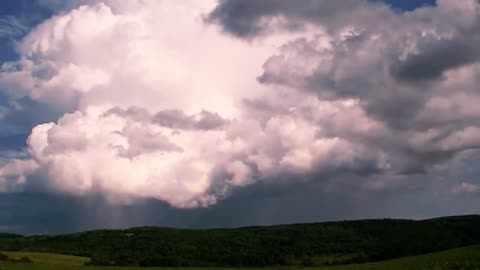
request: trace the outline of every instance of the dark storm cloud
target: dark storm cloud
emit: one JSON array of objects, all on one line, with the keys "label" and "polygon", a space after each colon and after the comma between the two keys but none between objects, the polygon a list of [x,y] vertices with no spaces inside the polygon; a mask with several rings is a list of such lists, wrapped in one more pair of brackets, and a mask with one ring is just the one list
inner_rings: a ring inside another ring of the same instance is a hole
[{"label": "dark storm cloud", "polygon": [[[268,32],[237,32],[233,26],[244,18],[248,25],[269,27],[269,24],[260,24],[261,19],[284,16],[293,21],[300,19],[326,27],[334,33],[328,36],[328,41],[321,35],[298,38],[283,45],[276,54],[267,59],[263,67],[264,72],[257,79],[262,84],[315,94],[322,101],[336,101],[350,99],[356,100],[371,121],[379,121],[384,128],[377,130],[370,130],[364,134],[349,133],[347,129],[339,129],[333,125],[321,121],[320,126],[328,127],[330,136],[340,137],[350,142],[360,143],[372,151],[380,151],[388,156],[388,165],[379,174],[392,173],[397,176],[415,178],[420,174],[425,179],[434,179],[432,172],[467,152],[476,152],[478,148],[478,122],[473,119],[479,113],[472,102],[479,99],[477,87],[479,51],[479,3],[474,1],[467,2],[475,9],[467,11],[462,3],[447,0],[439,2],[437,7],[418,10],[408,13],[384,13],[386,20],[376,18],[377,26],[357,14],[370,3],[358,1],[359,5],[352,4],[352,17],[336,25],[335,19],[321,14],[317,17],[309,13],[314,7],[304,4],[309,10],[303,10],[299,7],[270,3],[278,9],[271,9],[248,2],[234,1],[222,1],[211,16],[227,30],[241,36],[263,34]],[[278,104],[274,107],[267,103],[247,101],[247,106],[256,110],[263,108],[262,112],[268,111],[272,115],[278,114]],[[350,29],[346,34],[338,34],[341,29]],[[361,122],[358,116],[350,116],[357,122]],[[338,9],[329,12],[343,12],[339,4]],[[374,17],[374,10],[367,10]],[[325,2],[315,1],[318,6]],[[268,120],[268,112],[263,117]]]},{"label": "dark storm cloud", "polygon": [[129,158],[133,158],[146,153],[151,153],[156,151],[171,152],[183,152],[182,148],[170,141],[168,137],[162,134],[157,132],[153,132],[134,127],[125,127],[119,134],[128,139],[129,145],[127,149],[122,146],[117,147],[121,156],[124,156]]},{"label": "dark storm cloud", "polygon": [[154,116],[154,122],[159,125],[175,129],[189,129],[208,130],[217,129],[227,124],[228,122],[227,120],[222,118],[219,114],[210,112],[204,110],[198,114],[189,116],[185,115],[183,111],[177,110],[169,110],[165,111],[161,111]]},{"label": "dark storm cloud", "polygon": [[478,32],[475,40],[468,37],[461,37],[460,39],[444,40],[438,40],[426,44],[421,48],[419,53],[411,54],[404,60],[399,62],[393,69],[394,76],[401,80],[408,81],[431,80],[438,79],[446,71],[479,61],[480,54],[478,36]]},{"label": "dark storm cloud", "polygon": [[115,115],[119,116],[123,118],[129,118],[140,122],[151,121],[151,117],[152,117],[148,111],[142,108],[136,107],[131,107],[127,109],[124,109],[117,107],[111,109],[104,114],[105,118],[111,115]]},{"label": "dark storm cloud", "polygon": [[[478,62],[480,54],[479,45],[478,17],[469,25],[452,25],[453,29],[447,31],[448,38],[443,38],[433,35],[425,34],[425,30],[413,28],[415,18],[421,26],[426,19],[424,14],[414,12],[408,15],[392,14],[395,22],[384,29],[369,28],[360,22],[356,25],[362,30],[332,39],[330,48],[320,48],[322,38],[299,38],[282,46],[279,53],[270,57],[264,64],[264,71],[258,79],[260,83],[285,86],[302,91],[315,92],[321,100],[335,100],[347,98],[357,98],[370,115],[384,122],[395,129],[407,129],[428,128],[415,121],[416,117],[423,110],[426,103],[435,96],[441,86],[444,74]],[[429,13],[431,24],[425,25],[425,29],[435,28],[441,19],[438,14]],[[314,69],[308,69],[294,64],[302,62]],[[473,88],[461,90],[467,92],[475,90]],[[440,29],[431,31],[443,31]]]},{"label": "dark storm cloud", "polygon": [[218,113],[210,112],[205,110],[193,115],[187,115],[181,110],[164,110],[152,115],[149,112],[141,108],[131,107],[127,109],[115,108],[108,111],[104,116],[117,115],[125,118],[129,118],[141,122],[150,122],[155,124],[173,129],[186,130],[213,130],[222,128],[230,122],[226,119],[222,118]]},{"label": "dark storm cloud", "polygon": [[[318,45],[322,40],[301,38],[290,42],[283,46],[280,53],[269,58],[264,65],[264,72],[259,78],[259,82],[264,84],[286,86],[301,91],[314,92],[320,99],[331,101],[348,98],[359,99],[365,110],[372,116],[383,121],[389,126],[404,127],[411,124],[411,120],[422,107],[432,90],[432,85],[405,85],[393,82],[389,71],[394,64],[402,44],[393,37],[388,37],[388,32],[385,40],[377,40],[373,38],[377,33],[364,32],[357,34],[351,34],[332,42],[332,49],[318,49]],[[302,70],[295,66],[295,62],[303,62],[316,68],[309,70]]]},{"label": "dark storm cloud", "polygon": [[[306,22],[324,25],[335,28],[341,25],[349,24],[356,20],[366,21],[371,21],[370,15],[374,14],[379,17],[375,19],[387,18],[389,11],[387,7],[379,2],[375,3],[364,0],[348,0],[340,1],[318,0],[302,0],[298,1],[280,0],[266,0],[262,1],[250,0],[221,0],[216,8],[211,12],[207,18],[208,21],[220,24],[224,30],[240,37],[251,37],[256,35],[263,34],[272,26],[279,26],[289,29],[301,29]],[[273,21],[276,17],[284,20],[279,25],[275,25]]]}]

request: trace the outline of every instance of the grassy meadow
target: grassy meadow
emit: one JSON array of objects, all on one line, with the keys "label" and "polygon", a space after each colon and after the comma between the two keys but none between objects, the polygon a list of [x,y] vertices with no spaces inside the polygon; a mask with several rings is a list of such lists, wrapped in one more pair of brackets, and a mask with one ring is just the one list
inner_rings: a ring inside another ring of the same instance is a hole
[{"label": "grassy meadow", "polygon": [[[424,255],[391,260],[374,263],[357,264],[342,266],[299,268],[277,268],[273,267],[267,268],[247,268],[250,269],[295,269],[318,270],[328,269],[335,270],[450,270],[480,270],[480,246],[472,246],[463,248],[455,249],[442,252],[432,253]],[[139,267],[116,267],[86,266],[83,264],[90,259],[83,257],[69,256],[45,253],[17,252],[1,252],[14,260],[23,257],[27,257],[34,263],[24,263],[0,262],[0,270],[73,270],[77,269],[104,270],[113,269],[132,270],[147,269]],[[151,270],[186,269],[202,269],[206,270],[209,268],[146,268]],[[212,268],[215,269],[242,269],[240,268]]]}]

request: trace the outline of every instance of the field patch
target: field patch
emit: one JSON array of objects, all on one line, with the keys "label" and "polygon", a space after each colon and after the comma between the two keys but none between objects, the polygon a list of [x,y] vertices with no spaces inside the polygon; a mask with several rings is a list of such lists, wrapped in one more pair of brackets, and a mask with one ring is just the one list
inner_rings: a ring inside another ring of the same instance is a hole
[{"label": "field patch", "polygon": [[342,270],[480,270],[480,246],[472,246],[470,247],[449,250],[447,251],[434,253],[418,256],[395,259],[381,262],[332,267],[318,268],[308,268],[321,270],[319,269]]},{"label": "field patch", "polygon": [[[18,260],[25,257],[31,260],[35,264],[55,265],[62,266],[82,266],[89,261],[89,258],[73,256],[56,254],[47,253],[31,252],[0,252],[6,255],[11,259]],[[23,264],[21,263],[14,263],[17,264]]]}]

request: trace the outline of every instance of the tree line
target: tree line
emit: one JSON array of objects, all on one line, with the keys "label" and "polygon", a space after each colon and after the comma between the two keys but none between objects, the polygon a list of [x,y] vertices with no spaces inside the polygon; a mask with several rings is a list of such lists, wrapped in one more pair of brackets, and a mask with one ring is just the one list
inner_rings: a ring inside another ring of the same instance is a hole
[{"label": "tree line", "polygon": [[334,222],[225,229],[194,230],[150,227],[121,230],[101,230],[58,236],[38,236],[0,235],[0,250],[47,252],[90,257],[92,265],[137,266],[229,267],[298,266],[317,266],[369,262],[433,252],[475,244],[480,244],[480,216],[462,216],[419,221],[390,219]]}]

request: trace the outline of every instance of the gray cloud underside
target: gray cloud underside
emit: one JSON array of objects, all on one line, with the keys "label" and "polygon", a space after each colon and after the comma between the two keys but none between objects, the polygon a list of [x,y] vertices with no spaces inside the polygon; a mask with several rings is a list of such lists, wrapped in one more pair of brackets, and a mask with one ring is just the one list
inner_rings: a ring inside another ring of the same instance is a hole
[{"label": "gray cloud underside", "polygon": [[164,110],[152,115],[147,111],[141,108],[132,107],[127,109],[114,108],[108,111],[104,116],[113,115],[117,115],[128,118],[134,119],[136,121],[145,122],[150,122],[155,124],[173,129],[184,130],[210,130],[219,129],[228,124],[228,120],[223,118],[217,113],[210,112],[205,110],[193,115],[186,115],[182,110]]},{"label": "gray cloud underside", "polygon": [[[385,5],[364,0],[347,0],[343,1],[311,0],[290,1],[286,0],[267,0],[263,1],[247,0],[222,0],[214,10],[207,16],[207,21],[219,23],[227,31],[242,37],[250,37],[261,34],[265,34],[272,30],[270,27],[280,27],[292,30],[302,29],[304,24],[310,22],[325,25],[333,30],[337,29],[346,23],[350,23],[361,22],[373,26],[376,20],[388,19],[392,11]],[[281,23],[274,22],[274,18],[281,18]]]},{"label": "gray cloud underside", "polygon": [[281,185],[258,184],[238,190],[223,202],[209,208],[195,209],[175,209],[160,201],[146,200],[127,205],[111,205],[102,196],[73,197],[56,194],[23,193],[19,194],[0,194],[0,230],[6,232],[37,234],[67,233],[102,228],[125,228],[150,225],[195,228],[211,228],[294,223],[369,218],[382,218],[386,216],[396,218],[427,218],[439,216],[476,213],[479,200],[478,196],[458,197],[436,196],[417,190],[406,192],[386,192],[371,196],[357,193],[357,196],[352,196],[344,191],[338,192],[324,191],[324,184],[320,182],[307,182],[301,185],[285,183]]}]

